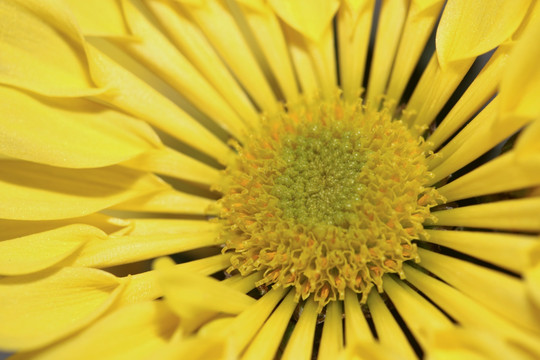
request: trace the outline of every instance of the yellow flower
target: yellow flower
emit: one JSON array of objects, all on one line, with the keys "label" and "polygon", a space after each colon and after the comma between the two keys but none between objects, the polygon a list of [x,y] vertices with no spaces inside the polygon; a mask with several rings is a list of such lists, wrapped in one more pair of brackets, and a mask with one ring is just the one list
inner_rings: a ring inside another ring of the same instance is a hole
[{"label": "yellow flower", "polygon": [[0,350],[15,353],[11,359],[416,359],[540,359],[540,69],[540,6],[533,0],[95,0],[0,0]]}]

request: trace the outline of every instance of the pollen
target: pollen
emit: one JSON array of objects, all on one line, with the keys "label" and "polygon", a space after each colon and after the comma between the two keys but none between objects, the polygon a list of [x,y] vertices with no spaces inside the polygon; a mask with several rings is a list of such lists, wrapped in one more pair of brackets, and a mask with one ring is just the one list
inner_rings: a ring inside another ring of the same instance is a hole
[{"label": "pollen", "polygon": [[431,177],[426,165],[427,150],[422,137],[413,135],[401,119],[393,118],[389,108],[376,109],[358,102],[348,104],[337,97],[331,101],[319,101],[289,106],[273,117],[264,118],[260,131],[250,135],[244,144],[235,144],[239,156],[224,172],[223,182],[216,187],[224,195],[218,202],[219,214],[218,221],[223,225],[220,236],[225,246],[223,251],[233,253],[228,272],[239,271],[243,276],[257,271],[262,273],[262,278],[256,285],[295,287],[297,301],[313,296],[320,310],[330,301],[344,298],[346,288],[362,295],[361,301],[366,302],[368,294],[374,286],[381,292],[384,273],[395,273],[403,278],[402,263],[409,260],[420,261],[414,241],[427,236],[422,224],[426,219],[435,220],[428,209],[444,201],[434,188],[425,187]]}]

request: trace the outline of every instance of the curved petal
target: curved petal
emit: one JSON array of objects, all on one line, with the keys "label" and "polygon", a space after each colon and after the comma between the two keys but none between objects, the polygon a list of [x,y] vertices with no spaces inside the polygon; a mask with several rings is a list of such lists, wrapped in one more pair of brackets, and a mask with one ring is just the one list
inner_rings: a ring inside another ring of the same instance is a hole
[{"label": "curved petal", "polygon": [[99,270],[83,268],[65,268],[58,270],[39,273],[31,275],[4,278],[0,279],[0,348],[11,350],[31,350],[49,344],[86,326],[92,322],[109,308],[124,288],[126,282],[121,282],[111,274]]},{"label": "curved petal", "polygon": [[21,87],[45,95],[75,97],[97,94],[106,90],[95,86],[91,78],[86,57],[77,28],[70,13],[57,1],[21,0],[8,1],[4,0],[0,2],[0,57],[0,83]]},{"label": "curved petal", "polygon": [[0,153],[21,159],[56,166],[75,168],[101,167],[116,164],[161,146],[159,138],[146,123],[92,102],[81,99],[55,99],[34,95],[8,87],[0,86],[0,111],[4,119],[0,124]]},{"label": "curved petal", "polygon": [[0,160],[0,217],[6,219],[31,220],[50,220],[77,217],[93,213],[124,201],[169,187],[164,183],[151,174],[139,172],[118,166],[94,169],[72,169],[58,168],[21,161],[9,160]]},{"label": "curved petal", "polygon": [[38,351],[14,355],[13,360],[22,360],[27,359],[42,360],[67,359],[75,357],[82,360],[104,359],[104,358],[120,360],[147,359],[166,344],[178,326],[178,319],[162,301],[149,301],[125,307],[106,316],[88,328],[65,341]]},{"label": "curved petal", "polygon": [[19,275],[33,273],[47,268],[57,263],[66,258],[90,240],[96,239],[106,239],[106,234],[100,230],[91,226],[80,224],[75,224],[23,237],[2,241],[0,243],[0,275]]},{"label": "curved petal", "polygon": [[469,59],[490,51],[505,41],[508,40],[521,23],[526,14],[530,4],[531,0],[502,0],[492,4],[488,4],[480,0],[449,0],[445,6],[436,35],[436,48],[439,61],[443,68],[449,63],[459,60]]},{"label": "curved petal", "polygon": [[121,4],[116,0],[95,0],[89,1],[69,0],[65,0],[70,9],[74,14],[84,34],[88,36],[98,36],[117,37],[125,39],[131,39],[132,35],[127,25],[122,12]]},{"label": "curved petal", "polygon": [[340,4],[338,0],[300,0],[296,1],[276,0],[270,0],[269,3],[281,19],[290,26],[314,42],[318,42],[327,28],[331,23],[333,17],[338,9]]}]

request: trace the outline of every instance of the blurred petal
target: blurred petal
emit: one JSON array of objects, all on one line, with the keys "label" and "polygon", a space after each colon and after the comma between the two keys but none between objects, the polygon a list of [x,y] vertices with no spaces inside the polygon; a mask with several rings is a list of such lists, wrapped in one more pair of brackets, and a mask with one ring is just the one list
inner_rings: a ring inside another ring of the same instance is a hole
[{"label": "blurred petal", "polygon": [[183,10],[191,15],[219,54],[232,71],[256,104],[264,111],[273,114],[278,110],[276,98],[255,57],[250,49],[233,17],[231,12],[227,7],[225,1],[220,0],[218,1],[206,1],[203,6],[186,6]]},{"label": "blurred petal", "polygon": [[386,1],[382,2],[379,16],[371,66],[369,77],[369,82],[367,88],[367,95],[366,99],[369,101],[374,101],[376,97],[385,93],[386,87],[392,68],[404,25],[410,1],[408,0],[395,0],[393,1]]},{"label": "blurred petal", "polygon": [[463,231],[429,230],[425,230],[429,236],[425,241],[447,247],[466,254],[510,270],[520,273],[529,268],[540,260],[540,239],[535,236],[519,235],[499,233],[474,231]]},{"label": "blurred petal", "polygon": [[401,36],[397,52],[387,90],[388,98],[399,101],[429,38],[430,34],[438,19],[441,9],[445,2],[442,0],[413,0],[410,5]]},{"label": "blurred petal", "polygon": [[343,2],[337,16],[337,43],[339,54],[338,58],[339,62],[340,83],[345,99],[352,101],[358,97],[363,80],[365,70],[374,5],[374,0],[362,0],[358,1],[347,1]]},{"label": "blurred petal", "polygon": [[311,354],[314,346],[315,330],[318,316],[317,311],[318,304],[311,298],[308,298],[304,304],[301,314],[288,341],[284,352],[282,356],[283,360],[308,360],[312,358]]},{"label": "blurred petal", "polygon": [[39,221],[10,220],[0,219],[0,228],[3,230],[0,233],[0,240],[4,240],[27,236],[38,233],[47,231],[74,224],[85,224],[99,229],[107,233],[111,233],[128,228],[130,224],[129,220],[120,219],[97,213],[81,217],[61,220]]},{"label": "blurred petal", "polygon": [[221,174],[218,170],[206,164],[172,149],[168,147],[164,148],[148,151],[122,164],[134,169],[156,173],[202,184],[209,186],[216,184],[221,180]]},{"label": "blurred petal", "polygon": [[57,263],[66,258],[80,248],[86,243],[94,239],[106,239],[106,234],[94,227],[81,224],[75,224],[31,235],[3,241],[0,242],[0,275],[19,275],[31,273],[45,269]]},{"label": "blurred petal", "polygon": [[436,225],[447,226],[453,226],[477,228],[495,229],[536,232],[540,231],[540,218],[537,216],[540,211],[540,197],[527,198],[486,203],[433,212],[433,214],[437,219]]},{"label": "blurred petal", "polygon": [[0,125],[0,152],[13,157],[55,166],[75,168],[86,168],[108,166],[130,159],[142,153],[161,146],[158,137],[147,124],[95,103],[80,99],[53,99],[36,96],[8,87],[0,86],[0,111],[6,119]]},{"label": "blurred petal", "polygon": [[287,46],[284,35],[276,15],[268,4],[260,0],[238,0],[244,15],[250,26],[250,29],[256,38],[265,59],[268,63],[273,74],[278,82],[279,86],[285,97],[287,103],[295,103],[298,99],[299,93],[293,67],[288,53]]},{"label": "blurred petal", "polygon": [[530,0],[502,0],[488,7],[483,1],[457,0],[449,0],[445,7],[437,30],[436,41],[437,54],[439,61],[443,68],[448,64],[457,60],[470,59],[487,52],[491,50],[508,40],[521,23],[531,2]]},{"label": "blurred petal", "polygon": [[510,117],[512,126],[516,131],[522,125],[528,121],[538,118],[540,114],[538,103],[540,96],[540,70],[538,66],[538,60],[540,57],[540,47],[538,40],[540,37],[540,19],[532,20],[530,26],[524,33],[513,49],[508,60],[508,64],[500,86],[501,108],[502,117]]},{"label": "blurred petal", "polygon": [[376,330],[379,341],[381,345],[394,349],[397,354],[405,359],[417,359],[415,353],[402,330],[380,296],[376,291],[372,291],[369,296],[368,301],[368,305]]},{"label": "blurred petal", "polygon": [[[472,197],[521,189],[536,186],[540,183],[540,162],[537,155],[527,154],[527,158],[519,158],[514,150],[507,152],[438,189],[439,193],[446,198],[448,202]],[[495,178],[498,181],[490,181]]]},{"label": "blurred petal", "polygon": [[[258,126],[259,116],[252,102],[225,65],[199,27],[189,18],[188,14],[179,10],[172,0],[147,0],[146,4],[157,18],[160,24],[164,28],[171,39],[180,50],[233,108],[245,122],[253,127]],[[197,5],[202,5],[202,1],[194,0],[201,3]]]},{"label": "blurred petal", "polygon": [[332,301],[326,306],[326,311],[324,324],[320,342],[320,346],[318,355],[318,359],[325,360],[334,359],[343,347],[343,330],[342,307],[342,301]]},{"label": "blurred petal", "polygon": [[164,293],[165,298],[170,307],[182,318],[190,318],[194,316],[201,316],[201,313],[208,312],[222,312],[230,314],[236,314],[241,312],[248,307],[256,302],[254,299],[221,283],[217,280],[204,276],[187,272],[181,273],[177,271],[170,271],[171,268],[158,270],[159,281]]},{"label": "blurred petal", "polygon": [[0,217],[9,219],[30,220],[46,220],[59,219],[82,216],[104,209],[121,202],[147,193],[154,192],[167,187],[162,181],[150,174],[138,172],[117,166],[95,169],[66,169],[20,161],[8,160],[0,160],[0,167],[2,171],[0,175]]},{"label": "blurred petal", "polygon": [[45,95],[75,97],[97,94],[105,89],[96,87],[92,81],[81,38],[71,15],[58,1],[20,0],[9,1],[3,0],[0,4],[0,16],[3,20],[0,24],[0,61],[3,65],[0,71],[0,83],[21,87]]},{"label": "blurred petal", "polygon": [[108,238],[95,239],[89,242],[84,246],[70,265],[99,268],[103,268],[140,261],[153,258],[219,244],[218,232],[194,233],[184,233],[170,234],[166,235],[157,231],[156,233],[139,236],[130,235],[118,237],[112,236]]},{"label": "blurred petal", "polygon": [[214,122],[238,138],[245,136],[248,130],[243,122],[213,87],[159,30],[155,27],[144,13],[143,7],[138,7],[130,1],[123,1],[124,15],[133,33],[140,40],[136,42],[125,42],[121,44],[130,51],[136,58],[141,60],[147,67],[166,81],[204,113],[208,115]]},{"label": "blurred petal", "polygon": [[16,277],[8,277],[0,279],[0,348],[11,350],[31,350],[46,345],[64,337],[88,325],[106,311],[123,290],[125,285],[112,275],[99,270],[82,268],[63,268],[63,269]]},{"label": "blurred petal", "polygon": [[270,0],[269,3],[281,19],[290,26],[314,42],[318,42],[327,28],[331,23],[332,19],[336,12],[339,6],[339,1],[335,0],[300,0],[296,1],[276,0]]},{"label": "blurred petal", "polygon": [[256,336],[251,342],[243,355],[242,359],[245,360],[251,359],[256,360],[271,360],[275,358],[279,347],[285,334],[286,330],[297,304],[294,300],[295,293],[291,291],[280,304],[265,323]]},{"label": "blurred petal", "polygon": [[390,276],[386,276],[383,283],[385,291],[403,319],[405,323],[421,346],[425,349],[432,339],[434,333],[443,329],[449,328],[454,326],[450,320],[441,311],[431,304],[414,290],[399,280],[397,281]]},{"label": "blurred petal", "polygon": [[192,195],[169,189],[165,189],[148,195],[132,199],[114,206],[113,209],[146,212],[156,212],[182,214],[187,214],[206,215],[210,213],[209,207],[215,202],[214,200]]},{"label": "blurred petal", "polygon": [[368,342],[373,340],[373,336],[362,310],[358,297],[358,294],[349,289],[346,290],[344,305],[345,307],[344,313],[345,315],[345,339],[347,344],[351,344],[359,342]]},{"label": "blurred petal", "polygon": [[540,316],[527,297],[525,285],[520,279],[458,259],[419,248],[422,266],[459,290],[508,320],[532,333],[540,334]]},{"label": "blurred petal", "polygon": [[64,0],[68,3],[69,8],[74,14],[80,27],[85,35],[94,36],[98,36],[117,37],[126,39],[133,38],[129,30],[123,15],[120,2],[116,0],[94,0],[90,1],[68,0]]},{"label": "blurred petal", "polygon": [[157,301],[145,302],[125,307],[106,316],[88,328],[65,341],[34,352],[17,354],[12,360],[34,359],[39,360],[68,359],[74,356],[78,359],[84,360],[105,359],[147,359],[166,344],[178,325],[179,319],[166,306],[163,302]]}]

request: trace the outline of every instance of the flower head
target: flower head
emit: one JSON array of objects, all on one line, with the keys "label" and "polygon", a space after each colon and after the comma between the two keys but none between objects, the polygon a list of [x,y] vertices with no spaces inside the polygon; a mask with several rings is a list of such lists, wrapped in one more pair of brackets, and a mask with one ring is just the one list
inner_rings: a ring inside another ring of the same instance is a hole
[{"label": "flower head", "polygon": [[537,1],[395,0],[117,0],[0,0],[0,333],[0,349],[16,353],[12,359],[129,358],[154,359],[274,359],[347,359],[450,358],[528,359],[540,357],[540,200],[540,137],[539,6]]}]

